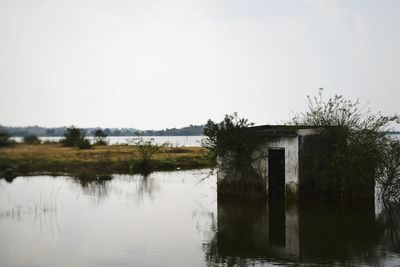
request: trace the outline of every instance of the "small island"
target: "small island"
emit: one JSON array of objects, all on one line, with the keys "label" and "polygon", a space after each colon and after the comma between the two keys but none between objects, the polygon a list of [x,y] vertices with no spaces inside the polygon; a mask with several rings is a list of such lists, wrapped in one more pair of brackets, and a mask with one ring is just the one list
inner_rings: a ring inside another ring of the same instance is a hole
[{"label": "small island", "polygon": [[[142,165],[143,159],[136,146],[121,145],[99,146],[93,146],[88,149],[80,149],[72,147],[64,147],[60,144],[15,144],[14,146],[0,148],[0,176],[14,176],[45,173],[54,175],[58,174],[85,175],[103,175],[119,173],[138,173],[143,171]],[[200,147],[172,147],[164,146],[150,158],[151,170],[164,170],[189,169],[209,167],[210,163],[205,149]]]}]

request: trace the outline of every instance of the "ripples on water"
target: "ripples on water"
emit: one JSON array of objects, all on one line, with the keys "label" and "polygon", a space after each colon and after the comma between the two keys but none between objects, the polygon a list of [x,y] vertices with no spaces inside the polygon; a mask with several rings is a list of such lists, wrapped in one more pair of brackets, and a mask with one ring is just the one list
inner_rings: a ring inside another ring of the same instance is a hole
[{"label": "ripples on water", "polygon": [[208,171],[155,172],[149,176],[133,175],[114,175],[105,179],[43,176],[17,178],[10,183],[0,179],[0,266],[239,266],[254,265],[258,266],[281,265],[358,265],[391,266],[400,264],[400,207],[383,209],[376,215],[374,203],[341,207],[318,204],[270,203],[263,201],[239,199],[217,199],[215,188],[216,180],[214,176],[197,185],[197,182],[206,175]]}]

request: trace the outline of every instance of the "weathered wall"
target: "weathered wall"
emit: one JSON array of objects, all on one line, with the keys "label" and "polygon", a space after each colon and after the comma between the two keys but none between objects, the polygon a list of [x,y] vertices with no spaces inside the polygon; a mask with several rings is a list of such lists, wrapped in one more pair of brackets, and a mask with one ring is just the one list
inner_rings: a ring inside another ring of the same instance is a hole
[{"label": "weathered wall", "polygon": [[299,141],[299,189],[302,196],[306,197],[313,193],[313,183],[320,173],[321,167],[321,159],[315,156],[317,155],[321,155],[320,150],[325,149],[326,145],[320,137],[319,135],[307,135],[305,136],[300,136]]},{"label": "weathered wall", "polygon": [[247,170],[243,170],[229,165],[229,162],[225,162],[221,159],[218,159],[217,180],[217,189],[218,195],[241,195],[254,196],[265,197],[266,193],[264,183],[265,179],[259,175],[257,169]]},{"label": "weathered wall", "polygon": [[258,150],[254,152],[254,158],[256,159],[253,164],[253,168],[262,176],[265,182],[265,187],[268,192],[268,149],[285,149],[285,173],[286,195],[287,198],[297,198],[298,194],[299,176],[299,149],[298,136],[287,136],[285,137],[270,137],[262,144]]}]

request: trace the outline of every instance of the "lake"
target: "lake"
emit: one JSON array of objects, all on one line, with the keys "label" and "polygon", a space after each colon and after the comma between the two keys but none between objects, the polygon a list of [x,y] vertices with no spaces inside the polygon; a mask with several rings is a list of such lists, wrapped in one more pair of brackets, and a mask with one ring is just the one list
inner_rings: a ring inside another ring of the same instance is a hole
[{"label": "lake", "polygon": [[[201,140],[205,138],[204,136],[142,136],[146,140],[154,139],[154,142],[159,145],[167,143],[173,146],[197,146],[197,147],[201,146]],[[135,136],[110,136],[106,138],[109,142],[110,145],[125,144],[129,143],[133,139],[138,137]],[[48,141],[57,142],[64,138],[62,137],[38,137],[43,142]],[[23,142],[23,137],[11,137],[11,139],[19,143]],[[87,137],[93,144],[94,141],[94,137]]]},{"label": "lake", "polygon": [[[180,146],[192,146],[197,147],[201,146],[201,142],[206,136],[143,136],[144,140],[154,139],[154,142],[159,145],[167,143],[173,146],[179,147]],[[125,144],[129,143],[129,141],[137,137],[131,136],[110,136],[106,138],[108,139],[110,145]],[[47,141],[57,142],[64,138],[62,137],[38,137],[42,142]],[[23,137],[11,137],[11,139],[19,143],[23,142]],[[400,139],[400,134],[393,134],[392,136],[395,138]],[[87,138],[93,143],[95,138],[89,137]]]},{"label": "lake", "polygon": [[400,207],[388,209],[375,208],[374,202],[342,207],[319,204],[271,203],[261,200],[231,199],[216,199],[216,177],[212,175],[203,182],[198,182],[208,174],[208,170],[190,171],[157,172],[149,175],[115,175],[102,179],[64,176],[56,177],[47,176],[17,177],[12,181],[0,180],[0,266],[223,266],[259,266],[288,265],[305,266],[322,264],[341,266],[394,266],[400,264]]}]

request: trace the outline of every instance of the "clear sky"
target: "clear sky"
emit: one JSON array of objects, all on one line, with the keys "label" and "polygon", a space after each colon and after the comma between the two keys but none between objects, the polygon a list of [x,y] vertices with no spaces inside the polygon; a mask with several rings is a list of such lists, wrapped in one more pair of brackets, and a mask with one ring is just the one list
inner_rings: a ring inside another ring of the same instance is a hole
[{"label": "clear sky", "polygon": [[389,113],[400,113],[400,0],[354,0],[179,0],[0,0],[0,124],[18,126],[34,125],[49,126],[67,125],[113,127],[132,127],[147,129],[179,127],[191,124],[203,124],[209,119],[220,120],[224,114],[236,111],[257,124],[278,123],[289,117],[291,113],[305,109],[305,95],[316,95],[318,88],[324,87],[326,95],[342,94],[351,99],[359,98],[363,102],[369,102],[373,110]]}]

